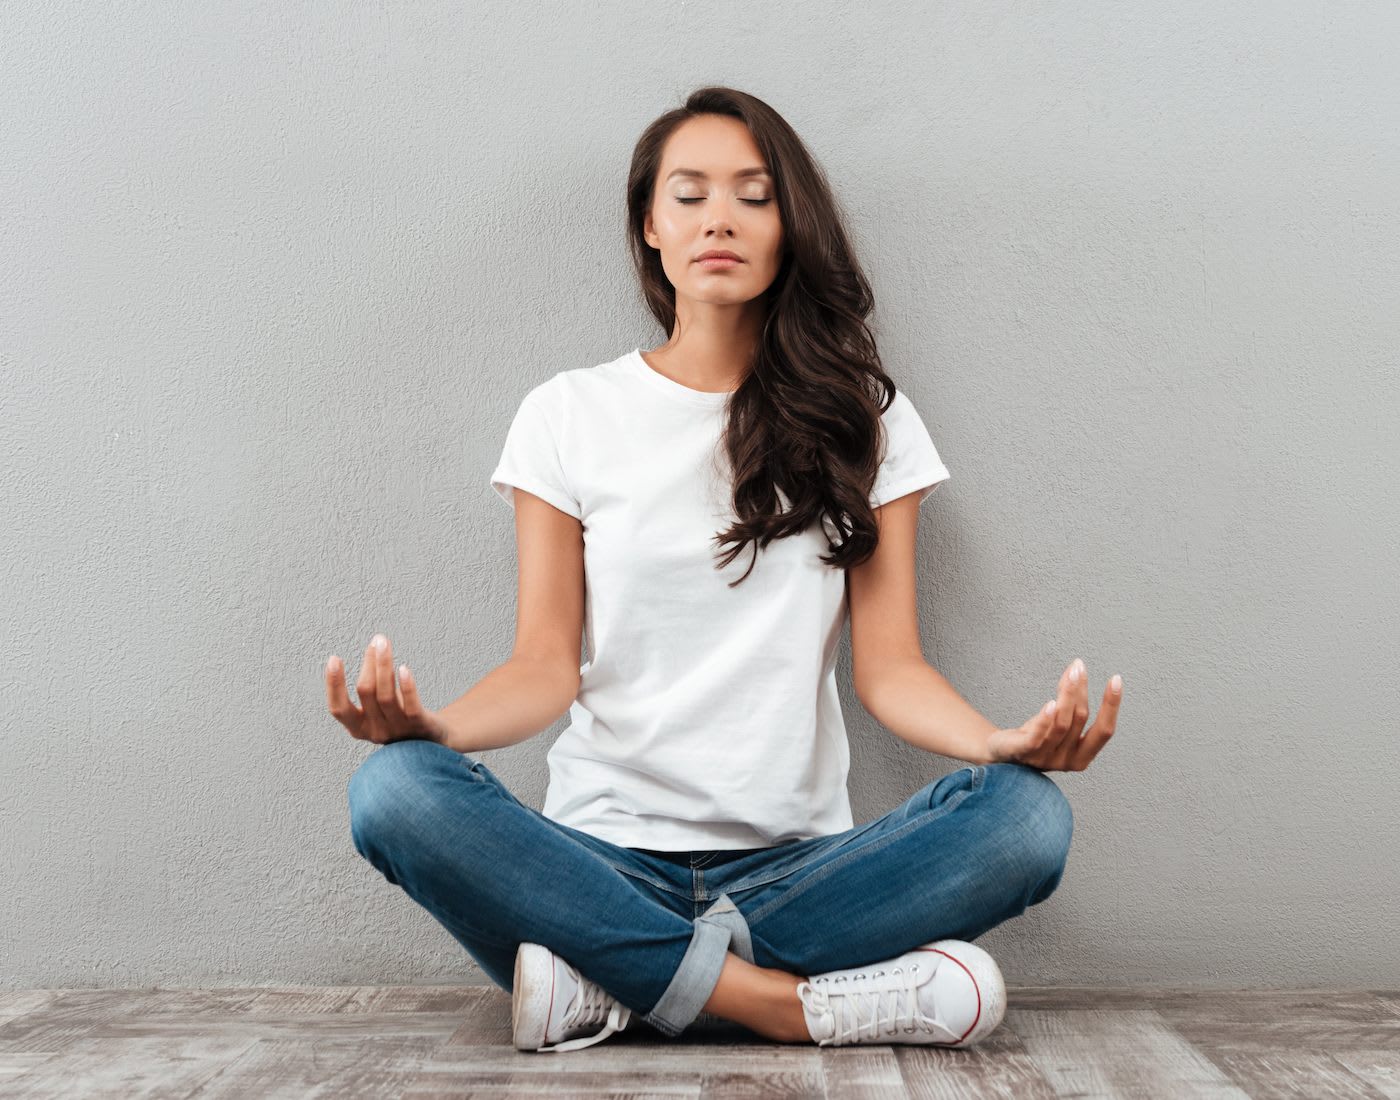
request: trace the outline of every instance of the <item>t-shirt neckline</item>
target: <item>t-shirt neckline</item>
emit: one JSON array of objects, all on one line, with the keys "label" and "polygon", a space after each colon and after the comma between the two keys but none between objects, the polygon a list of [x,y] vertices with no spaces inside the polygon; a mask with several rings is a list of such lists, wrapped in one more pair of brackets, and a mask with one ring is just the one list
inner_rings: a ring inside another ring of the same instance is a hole
[{"label": "t-shirt neckline", "polygon": [[635,348],[627,357],[635,372],[650,382],[653,387],[675,399],[679,399],[695,405],[713,408],[723,407],[728,399],[734,391],[700,391],[684,385],[658,372],[646,362],[639,348]]}]

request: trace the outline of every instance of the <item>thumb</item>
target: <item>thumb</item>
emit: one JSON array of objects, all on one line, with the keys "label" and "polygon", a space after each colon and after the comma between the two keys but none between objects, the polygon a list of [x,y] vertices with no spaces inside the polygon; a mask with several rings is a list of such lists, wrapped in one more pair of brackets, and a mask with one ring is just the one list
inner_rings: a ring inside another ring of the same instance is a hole
[{"label": "thumb", "polygon": [[1043,707],[1020,727],[1000,730],[994,736],[998,740],[997,750],[1004,759],[1017,760],[1030,750],[1053,720],[1055,701],[1053,700]]}]

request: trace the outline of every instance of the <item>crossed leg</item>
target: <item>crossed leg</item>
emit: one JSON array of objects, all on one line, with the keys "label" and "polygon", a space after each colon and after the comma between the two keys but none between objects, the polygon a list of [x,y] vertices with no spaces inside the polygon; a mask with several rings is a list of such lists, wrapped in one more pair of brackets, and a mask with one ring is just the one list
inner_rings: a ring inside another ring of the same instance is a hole
[{"label": "crossed leg", "polygon": [[854,841],[778,880],[721,900],[693,922],[649,897],[597,852],[517,800],[483,764],[444,746],[416,740],[383,745],[360,765],[348,787],[355,850],[435,916],[501,989],[511,990],[515,951],[521,941],[537,942],[587,966],[586,975],[668,1036],[681,1032],[703,1010],[777,1039],[806,1037],[795,987],[808,974],[885,959],[936,938],[972,939],[1049,896],[1060,882],[1073,826],[1068,802],[1048,775],[1014,763],[964,768],[926,786]]},{"label": "crossed leg", "polygon": [[930,783],[847,846],[840,846],[778,881],[734,893],[735,942],[748,946],[747,963],[731,955],[704,1010],[762,1030],[751,1021],[766,1021],[774,1038],[806,1039],[806,1029],[795,986],[810,974],[877,962],[941,938],[971,940],[1049,897],[1062,881],[1073,831],[1072,810],[1060,787],[1044,772],[1018,764],[1003,763],[961,769]]}]

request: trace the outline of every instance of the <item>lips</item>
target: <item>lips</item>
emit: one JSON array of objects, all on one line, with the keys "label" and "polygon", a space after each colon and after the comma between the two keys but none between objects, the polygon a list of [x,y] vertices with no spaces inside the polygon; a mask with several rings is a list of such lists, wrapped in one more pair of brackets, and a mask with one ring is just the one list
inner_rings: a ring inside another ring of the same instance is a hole
[{"label": "lips", "polygon": [[724,250],[712,250],[701,254],[696,258],[696,262],[711,259],[729,259],[737,262],[741,262],[741,258],[735,253]]}]

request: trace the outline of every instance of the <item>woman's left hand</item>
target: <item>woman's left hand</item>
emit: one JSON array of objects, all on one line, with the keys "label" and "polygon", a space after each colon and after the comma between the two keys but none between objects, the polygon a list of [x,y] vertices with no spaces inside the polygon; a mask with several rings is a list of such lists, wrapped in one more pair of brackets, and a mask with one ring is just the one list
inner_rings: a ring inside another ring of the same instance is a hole
[{"label": "woman's left hand", "polygon": [[1121,676],[1113,676],[1105,690],[1100,710],[1092,726],[1084,730],[1088,715],[1087,676],[1083,662],[1076,658],[1061,676],[1058,699],[1053,699],[1034,716],[1019,728],[998,730],[988,737],[988,750],[994,762],[1016,762],[1041,770],[1082,771],[1094,759],[1114,732],[1122,693]]}]

